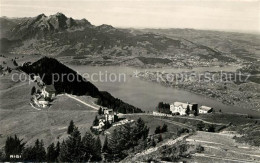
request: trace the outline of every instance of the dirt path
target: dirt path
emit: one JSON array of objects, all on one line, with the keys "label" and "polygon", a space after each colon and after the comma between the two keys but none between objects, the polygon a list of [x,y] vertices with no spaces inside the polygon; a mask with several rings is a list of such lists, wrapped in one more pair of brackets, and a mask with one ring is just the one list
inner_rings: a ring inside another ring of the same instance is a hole
[{"label": "dirt path", "polygon": [[75,100],[83,104],[84,104],[84,105],[96,110],[99,110],[99,107],[94,106],[87,103],[79,99],[72,95],[66,94],[65,93],[66,96]]}]

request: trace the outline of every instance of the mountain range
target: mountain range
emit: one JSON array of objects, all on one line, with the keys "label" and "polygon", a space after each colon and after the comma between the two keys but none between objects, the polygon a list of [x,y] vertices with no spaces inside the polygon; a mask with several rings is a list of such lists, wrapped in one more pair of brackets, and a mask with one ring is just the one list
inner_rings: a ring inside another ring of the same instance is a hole
[{"label": "mountain range", "polygon": [[[41,14],[35,17],[23,18],[12,18],[0,17],[1,31],[1,53],[28,54],[39,54],[44,56],[48,56],[66,58],[67,62],[75,64],[91,64],[114,65],[119,64],[135,66],[154,65],[183,66],[190,66],[188,67],[201,66],[213,62],[217,65],[225,63],[234,62],[238,61],[237,57],[232,54],[238,50],[232,51],[244,42],[235,42],[234,47],[232,37],[242,37],[237,34],[228,34],[219,32],[203,31],[187,29],[182,29],[154,30],[150,29],[144,30],[114,28],[113,26],[104,24],[99,26],[92,25],[88,20],[84,19],[78,20],[68,17],[61,13],[48,16]],[[226,47],[232,44],[232,48],[227,51]],[[251,47],[245,51],[251,54]],[[218,41],[211,44],[213,39]],[[220,44],[223,40],[225,44]],[[253,38],[249,36],[245,38]],[[227,43],[225,39],[229,39]],[[248,46],[248,42],[245,42]]]},{"label": "mountain range", "polygon": [[[110,51],[113,53],[112,49],[120,48],[122,55],[131,55],[135,49],[145,50],[149,52],[155,53],[161,50],[165,50],[170,46],[180,47],[180,41],[154,35],[150,34],[140,35],[134,35],[126,31],[117,29],[109,25],[105,25],[95,26],[93,25],[85,19],[77,20],[67,17],[61,13],[56,13],[58,14],[47,16],[41,14],[33,18],[15,19],[1,18],[1,30],[4,32],[2,36],[10,41],[18,40],[22,43],[20,47],[15,46],[16,48],[10,50],[15,53],[25,53],[29,54],[36,53],[55,56],[60,55],[78,55],[101,54]],[[2,41],[6,43],[6,40]]]}]

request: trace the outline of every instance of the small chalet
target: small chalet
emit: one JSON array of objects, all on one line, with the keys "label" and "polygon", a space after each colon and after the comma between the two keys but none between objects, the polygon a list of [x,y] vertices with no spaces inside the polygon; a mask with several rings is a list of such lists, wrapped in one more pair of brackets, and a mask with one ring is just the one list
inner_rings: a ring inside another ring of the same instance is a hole
[{"label": "small chalet", "polygon": [[105,120],[103,119],[99,119],[99,125],[97,126],[93,126],[93,128],[99,131],[102,131],[102,129],[105,125]]},{"label": "small chalet", "polygon": [[179,102],[174,102],[174,103],[170,105],[170,111],[173,113],[179,113],[181,115],[186,115],[186,112],[189,108],[190,113],[192,110],[195,114],[197,112],[198,108],[198,104],[194,104]]},{"label": "small chalet", "polygon": [[42,94],[44,97],[44,98],[48,97],[52,99],[53,98],[54,98],[56,94],[56,90],[54,86],[55,85],[48,85],[44,86],[42,90]]},{"label": "small chalet", "polygon": [[213,108],[206,106],[201,106],[199,109],[199,113],[202,114],[211,113],[213,110]]},{"label": "small chalet", "polygon": [[38,104],[40,104],[37,106],[45,108],[49,105],[49,102],[44,100],[45,99],[41,98],[38,100]]},{"label": "small chalet", "polygon": [[49,104],[49,102],[48,101],[44,101],[46,100],[40,95],[34,95],[33,97],[33,101],[35,105],[42,108],[46,108]]}]

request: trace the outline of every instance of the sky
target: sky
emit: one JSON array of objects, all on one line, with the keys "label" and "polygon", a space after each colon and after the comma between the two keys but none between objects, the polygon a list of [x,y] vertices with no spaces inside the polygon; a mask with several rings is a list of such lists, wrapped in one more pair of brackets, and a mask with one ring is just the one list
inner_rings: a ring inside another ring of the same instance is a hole
[{"label": "sky", "polygon": [[0,0],[1,16],[14,17],[33,17],[43,13],[48,16],[56,13],[61,12],[67,16],[77,19],[85,18],[93,24],[95,25],[108,24],[117,27],[130,28],[128,27],[139,28],[185,28],[204,29],[215,30],[238,31],[245,31],[260,32],[260,0],[14,0]]}]

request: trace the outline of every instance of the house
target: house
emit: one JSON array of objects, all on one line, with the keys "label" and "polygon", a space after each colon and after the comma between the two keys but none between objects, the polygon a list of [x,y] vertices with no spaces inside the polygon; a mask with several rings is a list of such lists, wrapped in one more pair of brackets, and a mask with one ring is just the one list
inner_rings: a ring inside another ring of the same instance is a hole
[{"label": "house", "polygon": [[209,113],[213,111],[213,108],[206,106],[201,106],[199,109],[199,113],[202,114],[204,114]]},{"label": "house", "polygon": [[99,119],[99,125],[97,126],[93,126],[93,129],[95,129],[99,131],[102,131],[102,129],[105,125],[105,120],[103,119]]},{"label": "house", "polygon": [[174,103],[170,105],[170,111],[175,114],[178,113],[181,115],[185,115],[187,114],[187,110],[189,110],[189,112],[192,111],[194,111],[195,115],[194,113],[195,116],[198,111],[198,104],[194,104],[179,102],[174,102]]},{"label": "house", "polygon": [[49,103],[48,101],[44,101],[46,100],[40,96],[36,97],[38,96],[33,96],[33,100],[34,104],[38,106],[39,107],[45,108],[46,107],[50,104]]},{"label": "house", "polygon": [[47,85],[45,86],[44,86],[42,90],[42,96],[43,94],[44,98],[48,98],[47,97],[51,98],[51,99],[55,97],[56,93],[56,89],[55,89],[54,85]]},{"label": "house", "polygon": [[111,109],[104,109],[104,114],[106,122],[107,121],[111,124],[115,121],[115,117],[116,113],[113,113],[115,112]]},{"label": "house", "polygon": [[40,106],[41,107],[45,108],[46,107],[49,105],[49,102],[44,100],[45,99],[41,99],[37,101],[39,102],[38,103]]}]

